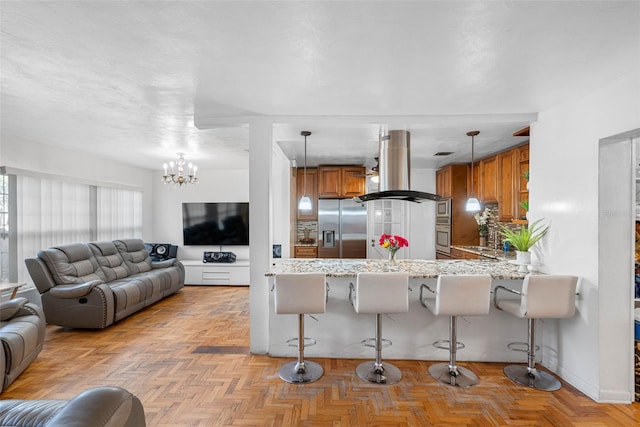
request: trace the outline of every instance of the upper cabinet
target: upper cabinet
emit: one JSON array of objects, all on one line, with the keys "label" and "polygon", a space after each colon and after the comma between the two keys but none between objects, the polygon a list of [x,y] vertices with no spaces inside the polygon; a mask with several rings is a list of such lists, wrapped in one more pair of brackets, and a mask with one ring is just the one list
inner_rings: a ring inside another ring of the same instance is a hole
[{"label": "upper cabinet", "polygon": [[519,179],[517,178],[518,170],[518,155],[517,150],[510,150],[498,154],[498,180],[499,184],[498,201],[498,221],[506,222],[517,218],[519,197],[518,192]]},{"label": "upper cabinet", "polygon": [[350,198],[365,194],[366,188],[366,171],[365,167],[357,166],[320,166],[318,169],[318,194],[319,198]]},{"label": "upper cabinet", "polygon": [[[528,202],[529,150],[529,144],[527,143],[480,160],[474,164],[473,177],[473,189],[471,189],[471,171],[469,170],[467,185],[469,191],[466,197],[470,196],[471,190],[485,204],[498,204],[498,221],[507,222],[525,217],[526,213],[525,209],[520,206],[520,202]],[[450,165],[436,171],[436,193],[445,197],[453,197],[451,188],[455,188],[452,167],[458,165]]]},{"label": "upper cabinet", "polygon": [[318,194],[318,190],[317,169],[313,168],[306,168],[306,195],[312,200],[312,206],[311,210],[299,210],[297,204],[302,196],[304,195],[305,189],[305,176],[303,168],[298,168],[296,172],[296,196],[295,207],[297,220],[304,221],[310,221],[317,220]]},{"label": "upper cabinet", "polygon": [[485,203],[498,203],[498,156],[494,155],[481,160],[479,163],[479,191],[478,198]]},{"label": "upper cabinet", "polygon": [[525,145],[518,147],[518,156],[519,160],[518,167],[518,177],[516,178],[519,182],[518,187],[518,192],[519,196],[518,201],[518,218],[525,218],[527,211],[519,205],[519,202],[524,202],[528,207],[529,192],[528,188],[529,178],[529,144],[525,144]]},{"label": "upper cabinet", "polygon": [[451,186],[451,171],[452,165],[436,170],[436,194],[446,198],[452,197]]},{"label": "upper cabinet", "polygon": [[459,198],[466,199],[467,195],[468,178],[469,172],[469,167],[464,164],[456,164],[446,166],[436,171],[436,193],[441,196],[447,198]]}]

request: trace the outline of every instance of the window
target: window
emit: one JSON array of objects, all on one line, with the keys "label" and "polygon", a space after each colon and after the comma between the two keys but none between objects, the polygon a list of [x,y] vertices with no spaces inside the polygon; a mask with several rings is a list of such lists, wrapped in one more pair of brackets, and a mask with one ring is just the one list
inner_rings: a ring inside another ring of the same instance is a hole
[{"label": "window", "polygon": [[139,238],[142,234],[142,192],[123,189],[116,189],[112,188],[98,187],[97,192],[97,240],[112,240],[120,238]]},{"label": "window", "polygon": [[17,175],[0,175],[0,281],[15,281],[33,284],[24,264],[24,259],[36,256],[38,250],[64,244],[121,238],[142,237],[142,191],[98,186],[64,180],[47,176]]},{"label": "window", "polygon": [[8,182],[9,180],[7,175],[3,174],[0,177],[0,282],[6,282],[10,281],[9,266],[9,196],[8,192],[9,186]]}]

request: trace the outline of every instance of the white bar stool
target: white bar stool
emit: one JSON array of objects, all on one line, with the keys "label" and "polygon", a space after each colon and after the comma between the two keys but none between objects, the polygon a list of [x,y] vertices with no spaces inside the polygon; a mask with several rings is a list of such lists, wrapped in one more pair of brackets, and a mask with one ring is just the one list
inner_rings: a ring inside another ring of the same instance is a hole
[{"label": "white bar stool", "polygon": [[[311,361],[305,361],[304,356],[305,341],[304,332],[304,314],[319,314],[325,312],[328,295],[325,274],[313,273],[294,273],[290,274],[279,274],[275,275],[274,295],[275,314],[298,314],[298,338],[289,341],[297,340],[298,360],[283,365],[279,371],[280,379],[290,383],[306,383],[318,380],[323,374],[323,369],[318,363]],[[306,339],[312,342],[309,346],[315,344],[315,340]]]},{"label": "white bar stool", "polygon": [[[357,273],[355,288],[351,283],[349,298],[357,314],[376,314],[376,321],[375,338],[363,340],[363,344],[375,348],[375,361],[364,362],[357,366],[356,373],[360,379],[379,384],[395,384],[403,377],[401,371],[395,366],[389,363],[382,364],[381,351],[385,340],[391,346],[391,341],[382,339],[382,325],[381,314],[400,313],[407,313],[409,308],[408,295],[408,273]],[[373,345],[367,343],[373,340]]]},{"label": "white bar stool", "polygon": [[[560,382],[550,374],[536,369],[535,364],[535,319],[540,318],[568,318],[573,316],[575,312],[575,300],[578,277],[574,276],[544,275],[527,275],[524,280],[521,292],[501,286],[497,286],[494,293],[494,304],[497,308],[520,318],[528,318],[528,340],[527,344],[528,362],[527,366],[519,365],[509,365],[504,368],[505,375],[516,383],[536,389],[546,391],[557,391],[561,386]],[[504,291],[521,296],[519,299],[498,299],[498,291]]]},{"label": "white bar stool", "polygon": [[[438,277],[435,291],[423,284],[420,291],[420,300],[422,305],[428,309],[435,315],[449,315],[449,340],[442,340],[432,343],[435,347],[449,350],[450,355],[449,363],[442,363],[434,364],[429,367],[429,374],[438,381],[449,385],[461,387],[471,387],[479,382],[477,375],[468,369],[457,365],[456,360],[457,350],[464,348],[464,344],[457,342],[457,316],[468,316],[487,315],[490,307],[490,298],[492,278],[490,275],[446,275]],[[436,297],[424,298],[422,293],[425,289],[434,294]]]}]

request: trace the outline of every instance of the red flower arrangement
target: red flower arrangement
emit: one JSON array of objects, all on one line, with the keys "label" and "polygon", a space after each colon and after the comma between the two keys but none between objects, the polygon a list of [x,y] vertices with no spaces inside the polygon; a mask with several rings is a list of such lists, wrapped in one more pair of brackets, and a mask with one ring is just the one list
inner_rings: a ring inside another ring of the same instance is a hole
[{"label": "red flower arrangement", "polygon": [[382,234],[379,240],[379,245],[384,248],[389,250],[390,252],[394,252],[403,247],[408,247],[409,245],[408,240],[401,236],[396,235]]}]

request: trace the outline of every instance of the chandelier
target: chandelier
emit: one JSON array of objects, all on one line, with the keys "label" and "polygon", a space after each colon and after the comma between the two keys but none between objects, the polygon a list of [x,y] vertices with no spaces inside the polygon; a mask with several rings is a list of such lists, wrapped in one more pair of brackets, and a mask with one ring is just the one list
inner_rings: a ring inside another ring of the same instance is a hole
[{"label": "chandelier", "polygon": [[164,172],[162,179],[165,184],[174,184],[180,187],[185,184],[194,184],[198,182],[198,178],[196,177],[197,167],[190,162],[188,165],[188,172],[185,176],[184,168],[185,164],[184,153],[177,153],[178,158],[175,163],[173,161],[163,164]]}]

